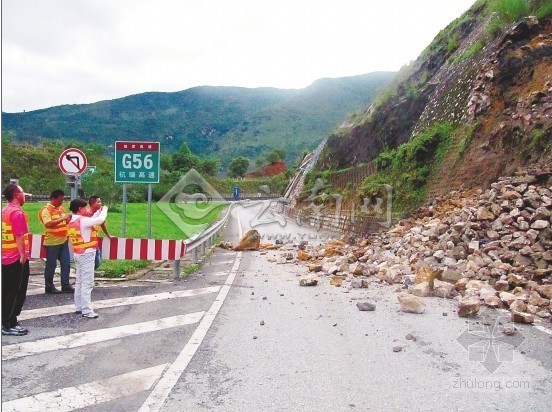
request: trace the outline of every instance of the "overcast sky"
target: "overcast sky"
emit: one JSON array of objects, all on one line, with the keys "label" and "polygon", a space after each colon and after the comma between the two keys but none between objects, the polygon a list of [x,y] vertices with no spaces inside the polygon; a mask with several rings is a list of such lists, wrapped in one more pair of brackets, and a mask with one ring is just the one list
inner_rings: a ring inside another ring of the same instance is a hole
[{"label": "overcast sky", "polygon": [[89,103],[151,91],[174,92],[201,85],[254,87],[303,88],[320,78],[353,76],[377,71],[396,71],[416,58],[440,31],[472,5],[475,0],[132,0],[2,0],[2,110],[6,112],[26,111],[66,104]]}]

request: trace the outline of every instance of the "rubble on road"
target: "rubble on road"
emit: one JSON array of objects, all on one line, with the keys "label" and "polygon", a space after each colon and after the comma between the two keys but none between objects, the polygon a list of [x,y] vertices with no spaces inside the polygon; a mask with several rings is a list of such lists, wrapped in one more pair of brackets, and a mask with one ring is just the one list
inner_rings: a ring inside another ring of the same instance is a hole
[{"label": "rubble on road", "polygon": [[387,232],[378,233],[352,246],[341,240],[318,246],[309,245],[296,252],[296,260],[305,263],[310,272],[328,276],[334,284],[341,282],[343,286],[353,288],[353,281],[371,278],[375,281],[401,285],[399,298],[401,310],[422,313],[423,298],[431,296],[458,300],[458,316],[474,316],[483,307],[510,309],[513,322],[532,323],[535,318],[550,318],[552,292],[552,172],[548,171],[522,172],[514,176],[501,178],[486,191],[480,190],[453,191],[446,196],[436,198],[431,204],[420,209],[410,218],[402,220]]}]

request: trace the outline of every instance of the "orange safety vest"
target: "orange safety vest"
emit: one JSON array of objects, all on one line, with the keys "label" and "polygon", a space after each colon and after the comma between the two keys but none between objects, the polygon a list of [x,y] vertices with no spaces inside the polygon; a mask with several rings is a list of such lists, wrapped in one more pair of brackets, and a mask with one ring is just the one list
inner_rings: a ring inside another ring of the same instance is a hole
[{"label": "orange safety vest", "polygon": [[[29,219],[28,215],[19,207],[10,210],[6,213],[2,213],[2,254],[6,254],[13,253],[17,248],[17,244],[13,232],[11,222],[11,214],[16,211],[22,211],[28,224]],[[30,254],[30,246],[28,232],[24,236],[24,246],[26,255],[29,256]]]},{"label": "orange safety vest", "polygon": [[95,241],[98,242],[100,226],[96,225],[94,225],[91,230],[91,241]]},{"label": "orange safety vest", "polygon": [[[67,224],[65,220],[55,226],[57,227],[49,228],[45,227],[45,233],[46,237],[52,236],[55,237],[67,237]],[[65,210],[62,206],[56,208],[49,203],[38,211],[38,217],[40,222],[44,225],[42,218],[42,211],[46,208],[49,212],[51,216],[52,220],[59,219],[64,214]]]},{"label": "orange safety vest", "polygon": [[67,225],[68,229],[68,234],[69,240],[72,244],[74,253],[79,254],[83,254],[87,248],[97,248],[98,241],[91,236],[91,240],[89,242],[85,242],[81,234],[80,222],[80,218],[71,222]]}]

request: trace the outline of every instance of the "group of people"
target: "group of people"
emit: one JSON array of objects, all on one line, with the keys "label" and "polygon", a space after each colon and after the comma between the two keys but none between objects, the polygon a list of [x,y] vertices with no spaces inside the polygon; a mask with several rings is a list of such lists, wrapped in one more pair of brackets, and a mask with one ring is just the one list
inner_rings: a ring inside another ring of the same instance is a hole
[{"label": "group of people", "polygon": [[[75,313],[87,318],[97,318],[98,314],[91,308],[91,297],[94,281],[94,271],[100,264],[100,251],[98,247],[99,228],[111,239],[106,227],[107,207],[102,205],[101,198],[97,196],[91,196],[88,201],[78,198],[71,201],[69,207],[71,213],[67,213],[62,205],[65,199],[64,191],[58,189],[51,193],[50,202],[39,211],[38,217],[45,230],[43,245],[46,251],[46,263],[44,272],[45,294],[74,293]],[[25,192],[19,185],[11,184],[5,188],[3,193],[8,203],[2,211],[2,335],[22,336],[27,334],[29,330],[19,324],[17,318],[20,314],[25,300],[30,273],[29,260],[30,254],[29,231],[28,224],[29,218],[22,208],[25,202]],[[72,246],[75,265],[76,279],[74,286],[70,285],[70,257],[69,242]],[[54,276],[58,260],[60,264],[61,290],[54,286]]]}]

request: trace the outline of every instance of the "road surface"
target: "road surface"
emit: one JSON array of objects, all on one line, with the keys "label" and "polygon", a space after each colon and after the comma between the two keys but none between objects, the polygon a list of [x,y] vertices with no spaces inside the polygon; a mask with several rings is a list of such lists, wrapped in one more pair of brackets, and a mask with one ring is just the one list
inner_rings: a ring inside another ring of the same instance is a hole
[{"label": "road surface", "polygon": [[[97,285],[92,296],[99,319],[83,319],[73,313],[71,295],[44,295],[41,275],[32,275],[32,285],[20,322],[32,331],[26,337],[2,337],[2,411],[69,411],[77,409],[88,411],[436,411],[522,410],[548,411],[552,400],[552,335],[549,322],[537,326],[516,325],[516,333],[510,337],[488,331],[503,320],[500,312],[492,312],[490,319],[479,317],[467,320],[456,316],[454,301],[428,297],[426,314],[418,315],[399,312],[395,286],[384,285],[372,279],[367,290],[331,286],[325,277],[316,287],[299,287],[298,277],[307,272],[303,264],[282,262],[285,251],[237,252],[217,249],[197,273],[184,280],[170,280],[171,269],[160,270],[143,280]],[[282,222],[278,215],[259,216],[261,203],[234,208],[226,233],[227,240],[235,242],[252,226],[261,232],[263,239],[318,242],[326,240],[328,235],[292,222]],[[366,299],[377,306],[374,312],[360,312],[355,304]],[[499,353],[495,362],[488,356]]]}]

